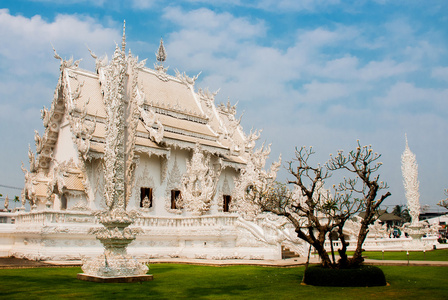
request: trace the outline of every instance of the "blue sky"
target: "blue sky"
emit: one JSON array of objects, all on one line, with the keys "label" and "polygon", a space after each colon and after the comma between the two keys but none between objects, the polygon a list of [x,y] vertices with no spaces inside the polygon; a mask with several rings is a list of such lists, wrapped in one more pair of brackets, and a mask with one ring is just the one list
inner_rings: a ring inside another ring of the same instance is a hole
[{"label": "blue sky", "polygon": [[[383,155],[381,177],[389,183],[392,195],[385,205],[405,204],[400,158],[405,146],[405,132],[419,165],[420,202],[435,208],[438,201],[445,197],[443,192],[448,186],[447,134],[448,128],[448,1],[368,0],[335,0],[193,1],[155,1],[35,0],[31,1],[3,1],[0,13],[0,120],[0,184],[20,187],[24,184],[19,162],[27,162],[28,143],[34,151],[34,128],[42,133],[43,127],[40,118],[40,108],[50,105],[59,73],[59,62],[53,58],[52,44],[63,58],[82,58],[81,68],[94,70],[94,63],[87,50],[87,45],[98,55],[111,54],[121,39],[122,23],[126,20],[127,47],[142,59],[148,58],[147,66],[152,68],[159,41],[162,36],[168,55],[166,64],[173,75],[175,68],[192,76],[202,72],[195,86],[215,91],[220,89],[215,101],[238,103],[238,114],[244,113],[242,124],[247,133],[251,128],[264,129],[261,140],[272,144],[271,162],[281,153],[284,161],[292,159],[295,146],[315,146],[317,161],[324,162],[339,149],[348,150],[355,147],[357,138]],[[14,195],[20,192],[0,186],[0,193]],[[280,171],[279,178],[287,178],[286,171]]]}]

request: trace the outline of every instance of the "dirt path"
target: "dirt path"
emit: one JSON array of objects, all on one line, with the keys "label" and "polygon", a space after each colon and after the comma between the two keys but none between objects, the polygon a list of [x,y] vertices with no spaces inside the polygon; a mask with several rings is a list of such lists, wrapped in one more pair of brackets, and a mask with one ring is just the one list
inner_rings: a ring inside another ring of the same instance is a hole
[{"label": "dirt path", "polygon": [[0,257],[0,269],[19,268],[26,268],[47,267],[51,267],[53,266],[42,262],[16,258],[10,257]]}]

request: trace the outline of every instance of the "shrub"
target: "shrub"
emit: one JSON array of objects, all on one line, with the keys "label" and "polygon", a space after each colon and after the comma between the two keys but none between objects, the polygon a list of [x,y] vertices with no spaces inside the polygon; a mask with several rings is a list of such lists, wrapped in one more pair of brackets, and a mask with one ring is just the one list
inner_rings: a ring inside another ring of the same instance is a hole
[{"label": "shrub", "polygon": [[319,265],[315,266],[310,266],[305,273],[305,283],[310,285],[321,286],[357,287],[376,286],[382,286],[386,285],[386,280],[383,272],[379,267],[363,265],[357,268],[349,269],[334,269],[324,268]]}]

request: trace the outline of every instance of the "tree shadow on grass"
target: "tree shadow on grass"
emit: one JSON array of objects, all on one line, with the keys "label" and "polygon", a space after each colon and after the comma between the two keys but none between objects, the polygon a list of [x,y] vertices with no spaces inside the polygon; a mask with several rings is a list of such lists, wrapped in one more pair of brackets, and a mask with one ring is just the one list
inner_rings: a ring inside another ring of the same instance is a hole
[{"label": "tree shadow on grass", "polygon": [[247,285],[225,285],[224,286],[206,287],[202,287],[192,288],[186,289],[184,297],[186,298],[203,299],[203,297],[212,295],[215,296],[219,296],[229,298],[233,296],[239,296],[241,293],[241,291],[246,291],[250,289]]}]

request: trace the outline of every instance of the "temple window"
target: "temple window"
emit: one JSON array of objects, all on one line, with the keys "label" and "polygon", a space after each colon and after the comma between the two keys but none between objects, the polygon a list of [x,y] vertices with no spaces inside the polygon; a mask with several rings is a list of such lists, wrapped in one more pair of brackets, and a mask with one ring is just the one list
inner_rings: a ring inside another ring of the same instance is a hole
[{"label": "temple window", "polygon": [[140,199],[140,207],[144,208],[148,208],[152,207],[153,197],[153,192],[152,188],[143,187],[141,188]]},{"label": "temple window", "polygon": [[223,212],[229,212],[229,209],[231,200],[231,196],[229,195],[223,195]]},{"label": "temple window", "polygon": [[171,190],[171,209],[177,209],[177,202],[181,197],[181,192],[178,190]]},{"label": "temple window", "polygon": [[67,199],[65,194],[62,194],[61,198],[61,202],[60,209],[62,210],[66,210],[67,208]]}]

